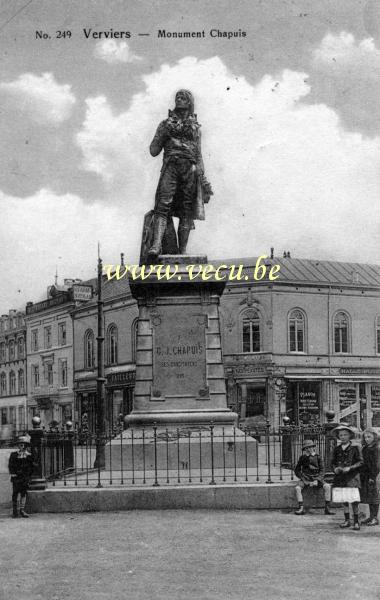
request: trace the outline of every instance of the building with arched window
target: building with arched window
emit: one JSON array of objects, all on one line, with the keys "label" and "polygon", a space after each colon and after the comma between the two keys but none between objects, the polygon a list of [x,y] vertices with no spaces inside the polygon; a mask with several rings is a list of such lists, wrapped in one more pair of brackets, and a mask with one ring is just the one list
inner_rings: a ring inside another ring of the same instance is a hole
[{"label": "building with arched window", "polygon": [[[104,322],[104,347],[106,410],[106,426],[109,431],[115,430],[120,424],[121,418],[132,410],[135,375],[136,331],[138,310],[135,302],[131,295],[127,279],[107,281],[105,276],[103,282]],[[97,326],[97,300],[96,292],[93,299],[78,306],[72,312],[74,335],[74,375],[75,409],[74,419],[77,427],[81,430],[95,431],[96,423],[95,417],[97,386],[97,342],[96,338]],[[96,289],[96,280],[86,281]]]},{"label": "building with arched window", "polygon": [[22,311],[10,310],[8,314],[0,317],[0,426],[7,428],[9,432],[13,432],[24,431],[26,424],[26,411],[27,399],[25,385],[25,379],[22,387],[18,386],[17,373],[21,370],[24,374],[26,370],[26,361],[25,344],[26,334],[25,315]]},{"label": "building with arched window", "polygon": [[[362,428],[369,425],[380,426],[380,266],[358,265],[328,261],[304,260],[287,257],[266,259],[267,269],[276,264],[281,266],[278,279],[255,281],[253,275],[256,259],[232,259],[230,264],[243,265],[240,279],[226,282],[219,306],[223,358],[228,406],[239,415],[242,421],[260,426],[269,421],[275,427],[280,426],[285,415],[295,424],[324,422],[326,409],[334,410],[337,420],[346,420]],[[104,277],[104,342],[107,415],[108,427],[115,428],[120,414],[127,415],[132,407],[136,355],[152,350],[137,346],[138,309],[130,291],[127,279],[109,281]],[[91,367],[91,343],[86,332],[93,331],[96,356],[97,306],[95,297],[72,310],[74,324],[74,379],[76,400],[75,419],[80,427],[82,422],[94,421],[96,394],[96,363]],[[227,261],[209,260],[215,266]]]},{"label": "building with arched window", "polygon": [[110,366],[113,365],[117,365],[118,361],[118,331],[116,326],[113,322],[112,324],[108,326],[107,330],[106,339],[106,364]]}]

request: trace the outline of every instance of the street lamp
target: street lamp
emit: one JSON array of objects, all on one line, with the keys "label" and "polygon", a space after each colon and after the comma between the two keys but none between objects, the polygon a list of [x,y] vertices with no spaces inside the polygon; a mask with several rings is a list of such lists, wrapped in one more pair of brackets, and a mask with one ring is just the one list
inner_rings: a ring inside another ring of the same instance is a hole
[{"label": "street lamp", "polygon": [[97,294],[97,323],[98,327],[97,344],[97,385],[96,408],[96,456],[94,464],[94,468],[100,469],[105,467],[105,390],[104,363],[104,349],[103,351],[104,339],[103,310],[102,289],[102,260],[98,255],[98,269],[97,273],[98,277]]}]

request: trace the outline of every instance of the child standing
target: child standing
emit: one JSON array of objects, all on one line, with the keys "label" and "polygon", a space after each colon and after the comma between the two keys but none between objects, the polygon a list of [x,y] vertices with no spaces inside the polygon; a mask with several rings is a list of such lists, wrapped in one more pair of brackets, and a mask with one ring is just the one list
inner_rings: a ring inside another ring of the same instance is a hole
[{"label": "child standing", "polygon": [[379,460],[378,437],[376,433],[373,429],[366,429],[363,434],[363,445],[362,449],[363,461],[363,465],[361,471],[361,502],[369,504],[370,517],[363,522],[369,526],[374,526],[379,524],[378,515],[380,499],[379,498],[379,492],[377,488],[377,477],[379,473]]},{"label": "child standing", "polygon": [[344,522],[339,526],[342,528],[347,528],[351,526],[350,517],[349,504],[352,504],[354,523],[353,530],[360,530],[359,520],[358,516],[360,497],[359,489],[361,484],[360,479],[360,469],[363,463],[360,447],[351,442],[356,432],[348,425],[342,425],[335,428],[336,433],[340,444],[335,447],[332,462],[332,468],[335,474],[333,482],[333,502],[339,503],[343,501],[344,507]]},{"label": "child standing", "polygon": [[[32,457],[27,448],[29,441],[25,435],[18,438],[18,451],[12,452],[10,456],[8,466],[11,477],[11,481],[13,486],[12,498],[13,512],[13,518],[17,518],[19,513],[21,517],[28,518],[29,516],[25,511],[26,495],[29,481],[33,471],[33,462]],[[18,514],[18,495],[20,495],[20,511]]]}]

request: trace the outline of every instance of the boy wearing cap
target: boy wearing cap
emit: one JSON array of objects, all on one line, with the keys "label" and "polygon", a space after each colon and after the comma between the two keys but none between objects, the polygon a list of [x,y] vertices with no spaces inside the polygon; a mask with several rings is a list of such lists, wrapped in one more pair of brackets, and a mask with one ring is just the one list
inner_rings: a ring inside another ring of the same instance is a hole
[{"label": "boy wearing cap", "polygon": [[339,503],[343,502],[344,508],[344,522],[339,526],[342,528],[347,528],[351,526],[350,517],[349,504],[352,504],[354,523],[353,530],[360,530],[359,519],[359,508],[360,496],[359,489],[361,485],[360,474],[360,470],[363,464],[363,460],[360,446],[352,444],[351,440],[355,435],[354,429],[348,425],[342,424],[335,428],[335,432],[340,442],[340,444],[335,447],[332,460],[332,468],[335,474],[333,482],[333,501]]},{"label": "boy wearing cap", "polygon": [[324,514],[329,515],[336,514],[330,510],[331,494],[331,487],[328,483],[324,481],[324,466],[321,457],[317,454],[315,441],[310,440],[305,440],[302,447],[303,453],[299,459],[294,471],[296,475],[300,480],[295,487],[299,507],[295,514],[298,515],[305,515],[302,490],[305,488],[319,487],[323,487],[325,502],[325,507]]},{"label": "boy wearing cap", "polygon": [[12,452],[10,456],[8,466],[11,477],[11,481],[13,486],[12,498],[13,514],[12,513],[13,518],[18,518],[18,495],[20,495],[20,511],[19,513],[21,517],[28,518],[29,516],[25,511],[26,496],[29,482],[33,471],[33,462],[32,457],[27,448],[29,441],[26,436],[21,436],[18,440],[18,451]]}]

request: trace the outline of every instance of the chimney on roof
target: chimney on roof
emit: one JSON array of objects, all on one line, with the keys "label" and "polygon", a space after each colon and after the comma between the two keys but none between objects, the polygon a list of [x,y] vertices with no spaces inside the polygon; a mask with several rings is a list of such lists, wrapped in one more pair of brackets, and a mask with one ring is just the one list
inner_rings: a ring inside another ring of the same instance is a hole
[{"label": "chimney on roof", "polygon": [[270,258],[273,259],[274,259],[274,247],[271,247],[270,250],[271,251],[270,254]]},{"label": "chimney on roof", "polygon": [[120,262],[121,266],[124,266],[124,255],[123,251],[120,255]]},{"label": "chimney on roof", "polygon": [[287,258],[291,258],[291,256],[290,251],[287,251]]},{"label": "chimney on roof", "polygon": [[284,250],[283,254],[283,258],[286,258],[287,256],[287,254],[285,250]]}]

